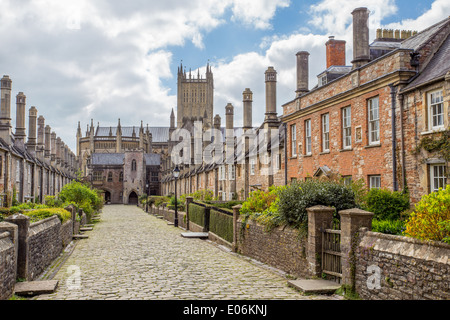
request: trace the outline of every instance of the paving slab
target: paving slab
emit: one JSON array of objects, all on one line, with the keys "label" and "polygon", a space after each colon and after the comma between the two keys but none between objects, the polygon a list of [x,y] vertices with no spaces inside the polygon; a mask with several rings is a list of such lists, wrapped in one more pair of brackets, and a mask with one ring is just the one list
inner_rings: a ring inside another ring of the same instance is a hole
[{"label": "paving slab", "polygon": [[298,289],[304,293],[317,294],[332,294],[342,286],[336,282],[320,279],[304,279],[302,280],[292,280],[288,281],[288,285]]},{"label": "paving slab", "polygon": [[15,284],[15,294],[19,296],[34,296],[44,294],[50,294],[56,291],[59,281],[57,280],[50,280],[48,281],[39,281],[23,282],[19,282]]},{"label": "paving slab", "polygon": [[73,235],[73,239],[87,239],[90,237],[86,235],[77,234],[79,235]]},{"label": "paving slab", "polygon": [[94,229],[91,227],[84,227],[79,229],[81,230],[79,231],[91,231]]},{"label": "paving slab", "polygon": [[198,232],[188,232],[186,233],[181,233],[181,236],[185,238],[208,238],[208,233]]}]

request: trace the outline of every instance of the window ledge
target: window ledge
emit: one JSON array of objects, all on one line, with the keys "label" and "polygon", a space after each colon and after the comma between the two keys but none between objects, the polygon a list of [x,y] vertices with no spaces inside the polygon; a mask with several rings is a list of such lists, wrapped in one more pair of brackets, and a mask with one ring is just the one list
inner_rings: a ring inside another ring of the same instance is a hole
[{"label": "window ledge", "polygon": [[364,147],[365,149],[372,148],[381,147],[381,146],[380,142],[379,144],[367,145]]},{"label": "window ledge", "polygon": [[345,148],[338,151],[342,152],[353,151],[353,148]]},{"label": "window ledge", "polygon": [[296,156],[292,156],[288,159],[297,159],[298,156],[297,155]]},{"label": "window ledge", "polygon": [[312,157],[312,154],[306,154],[304,155],[302,156],[304,157]]},{"label": "window ledge", "polygon": [[330,154],[330,153],[329,149],[328,151],[326,151],[319,153],[319,155],[323,155]]},{"label": "window ledge", "polygon": [[419,133],[422,135],[427,135],[435,133],[437,133],[445,131],[445,127],[439,127],[441,128],[437,128],[433,130],[426,131]]}]

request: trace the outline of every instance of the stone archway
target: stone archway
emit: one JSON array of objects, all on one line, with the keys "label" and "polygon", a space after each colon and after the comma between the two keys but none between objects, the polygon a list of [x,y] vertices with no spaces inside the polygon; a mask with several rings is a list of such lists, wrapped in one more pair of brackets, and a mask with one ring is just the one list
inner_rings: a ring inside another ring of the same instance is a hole
[{"label": "stone archway", "polygon": [[104,192],[105,203],[108,204],[112,203],[111,202],[111,192],[110,192],[106,190],[102,191]]},{"label": "stone archway", "polygon": [[136,192],[132,191],[129,196],[128,200],[128,204],[131,205],[137,205],[138,203],[138,194],[137,196]]}]

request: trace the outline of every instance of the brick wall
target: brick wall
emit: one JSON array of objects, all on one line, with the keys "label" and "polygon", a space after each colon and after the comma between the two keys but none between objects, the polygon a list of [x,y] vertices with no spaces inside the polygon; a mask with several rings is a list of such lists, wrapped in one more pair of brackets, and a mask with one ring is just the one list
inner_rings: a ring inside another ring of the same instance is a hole
[{"label": "brick wall", "polygon": [[429,299],[434,300],[450,300],[450,245],[436,242],[427,242],[405,237],[382,234],[366,231],[360,233],[360,241],[356,251],[356,289],[362,299],[377,299],[390,300],[394,299],[409,300]]}]

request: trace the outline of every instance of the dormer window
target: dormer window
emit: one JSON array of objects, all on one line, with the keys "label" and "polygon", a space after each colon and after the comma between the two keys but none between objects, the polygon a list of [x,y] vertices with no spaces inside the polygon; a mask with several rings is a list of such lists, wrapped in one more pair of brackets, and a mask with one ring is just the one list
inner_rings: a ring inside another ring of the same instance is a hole
[{"label": "dormer window", "polygon": [[322,86],[327,84],[327,75],[322,75],[324,76],[319,77],[319,86]]}]

